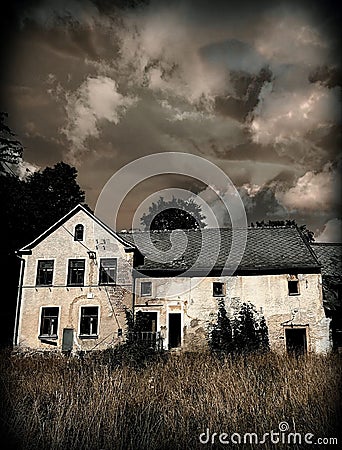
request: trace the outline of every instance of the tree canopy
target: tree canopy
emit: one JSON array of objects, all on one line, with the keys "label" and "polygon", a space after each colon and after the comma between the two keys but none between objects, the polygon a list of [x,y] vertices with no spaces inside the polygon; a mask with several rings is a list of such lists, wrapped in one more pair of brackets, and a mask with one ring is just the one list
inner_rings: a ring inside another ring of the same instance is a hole
[{"label": "tree canopy", "polygon": [[22,157],[23,153],[23,147],[21,143],[15,137],[15,133],[5,124],[5,120],[8,116],[8,114],[4,112],[0,112],[0,162],[4,163],[17,164],[19,163]]},{"label": "tree canopy", "polygon": [[287,220],[270,220],[266,221],[264,220],[260,221],[256,221],[256,222],[255,226],[253,222],[251,224],[252,227],[272,227],[289,226],[293,226],[298,228],[303,235],[307,240],[309,242],[313,242],[315,241],[314,236],[314,232],[308,229],[306,225],[305,224],[301,225],[298,225],[296,221],[293,219],[289,219]]},{"label": "tree canopy", "polygon": [[165,201],[163,197],[161,197],[157,202],[153,202],[149,208],[149,212],[141,217],[141,223],[144,227],[145,230],[164,230],[187,229],[197,229],[205,227],[205,217],[202,213],[201,207],[192,199],[188,200],[178,199],[174,197],[169,201]]}]

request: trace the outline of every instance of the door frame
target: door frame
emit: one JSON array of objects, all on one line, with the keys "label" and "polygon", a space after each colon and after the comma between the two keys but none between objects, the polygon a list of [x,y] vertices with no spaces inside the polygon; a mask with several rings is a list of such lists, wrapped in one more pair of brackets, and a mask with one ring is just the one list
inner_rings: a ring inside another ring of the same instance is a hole
[{"label": "door frame", "polygon": [[165,350],[169,349],[169,314],[175,313],[179,313],[181,316],[181,321],[180,327],[181,325],[181,340],[180,347],[177,348],[182,348],[183,346],[183,342],[184,334],[183,330],[184,326],[184,321],[183,306],[182,302],[176,301],[172,301],[174,302],[169,302],[169,303],[166,308],[166,325],[167,329],[166,332],[166,337],[164,345]]},{"label": "door frame", "polygon": [[284,334],[285,348],[285,352],[287,353],[289,352],[287,344],[286,331],[287,330],[303,330],[305,334],[305,344],[304,355],[308,353],[309,351],[309,325],[287,325],[289,326],[284,326]]}]

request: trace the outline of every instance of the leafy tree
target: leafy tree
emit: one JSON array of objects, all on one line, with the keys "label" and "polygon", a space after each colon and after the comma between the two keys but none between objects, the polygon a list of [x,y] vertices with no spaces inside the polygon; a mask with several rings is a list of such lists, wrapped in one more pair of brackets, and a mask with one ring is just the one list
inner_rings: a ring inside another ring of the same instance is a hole
[{"label": "leafy tree", "polygon": [[212,351],[226,354],[232,352],[232,329],[230,321],[228,317],[223,298],[220,298],[218,306],[218,313],[217,322],[213,326],[210,333],[210,337],[209,344]]},{"label": "leafy tree", "polygon": [[16,139],[15,140],[15,135],[9,127],[5,124],[5,120],[8,116],[8,114],[4,112],[0,112],[0,162],[5,163],[18,164],[21,160],[23,152],[23,147],[21,143]]},{"label": "leafy tree", "polygon": [[232,319],[230,320],[225,309],[224,300],[220,299],[219,303],[217,323],[213,326],[209,335],[209,347],[217,354],[228,354],[233,353],[242,354],[260,351],[266,351],[269,349],[268,330],[264,317],[258,314],[254,306],[250,303],[243,303]]},{"label": "leafy tree", "polygon": [[255,316],[256,312],[254,307],[251,304],[243,303],[236,315],[234,319],[234,348],[236,352],[241,353],[248,353],[253,352],[258,350],[259,346],[259,338],[255,321]]},{"label": "leafy tree", "polygon": [[202,213],[201,207],[191,199],[187,201],[173,197],[172,199],[166,202],[162,196],[156,203],[154,201],[149,208],[149,213],[142,216],[141,223],[144,227],[145,230],[164,230],[187,229],[196,229],[203,228],[206,224],[204,221],[205,217]]}]

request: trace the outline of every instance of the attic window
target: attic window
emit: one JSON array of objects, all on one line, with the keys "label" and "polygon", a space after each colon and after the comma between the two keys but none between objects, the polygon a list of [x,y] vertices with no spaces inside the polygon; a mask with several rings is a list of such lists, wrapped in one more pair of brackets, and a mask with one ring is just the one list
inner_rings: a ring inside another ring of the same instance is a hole
[{"label": "attic window", "polygon": [[225,295],[224,283],[220,282],[213,282],[213,296],[216,297],[220,297]]},{"label": "attic window", "polygon": [[84,235],[84,226],[81,224],[79,224],[75,226],[74,239],[76,241],[83,241]]},{"label": "attic window", "polygon": [[298,295],[300,294],[299,289],[299,283],[298,276],[293,274],[288,276],[288,295]]}]

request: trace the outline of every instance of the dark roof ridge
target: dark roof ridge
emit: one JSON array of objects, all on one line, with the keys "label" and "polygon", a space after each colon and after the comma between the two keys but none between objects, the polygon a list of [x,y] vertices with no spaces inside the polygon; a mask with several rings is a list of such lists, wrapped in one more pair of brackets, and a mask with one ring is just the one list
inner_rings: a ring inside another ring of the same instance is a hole
[{"label": "dark roof ridge", "polygon": [[310,245],[314,245],[329,246],[342,246],[342,243],[340,242],[318,242],[314,241],[316,242],[310,242]]}]

